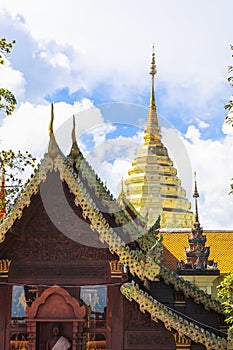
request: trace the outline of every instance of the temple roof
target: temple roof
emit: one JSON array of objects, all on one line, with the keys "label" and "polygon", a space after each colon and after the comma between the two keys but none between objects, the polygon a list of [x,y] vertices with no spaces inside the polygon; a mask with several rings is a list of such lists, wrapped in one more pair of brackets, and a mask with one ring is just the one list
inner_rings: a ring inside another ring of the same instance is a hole
[{"label": "temple roof", "polygon": [[[231,254],[229,252],[233,251],[233,230],[204,230],[208,243],[210,247],[210,254],[209,259],[217,261],[219,270],[223,274],[232,272],[233,268],[233,263]],[[163,237],[163,244],[165,248],[164,255],[164,262],[167,267],[173,271],[176,271],[177,266],[177,262],[183,259],[185,255],[184,248],[187,244],[187,241],[191,230],[181,231],[177,230],[174,232],[164,232],[160,231]]]}]

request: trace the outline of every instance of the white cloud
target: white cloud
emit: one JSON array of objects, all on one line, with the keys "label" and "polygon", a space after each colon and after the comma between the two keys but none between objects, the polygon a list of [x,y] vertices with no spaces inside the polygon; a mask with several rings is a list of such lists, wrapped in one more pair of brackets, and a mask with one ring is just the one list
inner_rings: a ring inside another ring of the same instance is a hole
[{"label": "white cloud", "polygon": [[10,90],[14,94],[17,99],[21,99],[24,97],[25,89],[25,85],[26,83],[22,73],[20,71],[12,69],[12,68],[9,63],[4,65],[0,66],[0,75],[1,87],[3,87]]},{"label": "white cloud", "polygon": [[197,122],[199,128],[201,129],[205,129],[209,127],[210,125],[210,124],[204,121],[199,119],[200,118],[196,118],[196,122]]},{"label": "white cloud", "polygon": [[[233,129],[232,125],[225,122],[224,122],[222,126],[222,132],[226,135],[232,135],[233,137]],[[232,114],[233,116],[233,113]]]},{"label": "white cloud", "polygon": [[103,181],[106,181],[106,184],[112,194],[117,198],[121,190],[122,186],[122,178],[125,179],[128,175],[128,168],[130,167],[131,163],[129,160],[117,159],[112,163],[106,162],[102,163],[98,170],[98,173],[100,177],[101,177]]},{"label": "white cloud", "polygon": [[[103,164],[108,163],[112,164],[111,169],[113,168],[113,164],[117,164],[116,161],[121,161],[126,162],[129,166],[134,158],[138,149],[141,144],[140,140],[141,142],[141,135],[137,134],[132,137],[123,137],[121,136],[114,139],[109,139],[104,142],[103,138],[101,143],[97,142],[87,154],[86,152],[86,157],[88,161],[98,173],[103,166]],[[116,188],[113,184],[115,194]],[[119,171],[115,169],[115,172],[118,173]],[[124,177],[125,170],[122,175]],[[108,179],[108,183],[110,183],[110,179]]]},{"label": "white cloud", "polygon": [[[208,2],[180,0],[180,5],[167,0],[150,1],[146,3],[119,0],[110,4],[107,0],[101,0],[101,5],[92,1],[73,0],[61,1],[41,1],[30,6],[27,0],[10,0],[1,0],[0,9],[10,12],[15,17],[11,18],[5,11],[3,15],[8,21],[1,21],[2,32],[9,31],[11,37],[16,36],[17,45],[22,45],[19,50],[24,51],[25,66],[22,60],[18,67],[29,80],[34,79],[34,85],[38,84],[37,93],[49,94],[52,90],[68,86],[72,92],[83,87],[90,91],[100,83],[105,83],[109,85],[108,96],[115,99],[129,101],[141,94],[150,83],[148,74],[151,46],[152,42],[156,41],[156,57],[159,75],[157,79],[166,87],[165,99],[168,106],[180,103],[184,105],[193,104],[193,109],[215,96],[222,98],[228,94],[226,81],[227,67],[231,59],[230,53],[231,31],[231,15],[232,2],[228,0],[222,5],[216,0],[212,1],[210,7]],[[45,66],[45,59],[29,61],[30,47],[37,51],[39,45],[44,48],[41,55],[54,65],[54,71]],[[22,42],[22,30],[28,38],[26,48]],[[25,74],[34,66],[33,75]],[[36,71],[41,73],[40,77],[36,75]],[[132,5],[134,9],[132,14]]]},{"label": "white cloud", "polygon": [[192,126],[189,126],[187,131],[185,135],[185,137],[191,141],[193,143],[194,143],[199,140],[200,140],[201,133],[200,132],[194,125],[190,125]]},{"label": "white cloud", "polygon": [[200,218],[201,222],[205,228],[218,229],[228,228],[232,229],[233,223],[232,215],[233,197],[228,195],[230,188],[230,183],[233,176],[233,163],[229,159],[229,155],[231,155],[233,151],[233,139],[232,135],[228,135],[221,140],[202,139],[200,131],[193,126],[190,126],[185,136],[187,138],[183,140],[189,154],[192,164],[193,169],[197,172],[198,185],[200,197],[199,203],[200,211]]},{"label": "white cloud", "polygon": [[35,59],[37,55],[41,58],[48,61],[53,67],[58,67],[70,69],[70,64],[68,56],[61,52],[57,52],[53,54],[50,53],[46,51],[41,51],[36,54],[35,52],[34,55]]},{"label": "white cloud", "polygon": [[110,123],[104,123],[106,124],[98,125],[93,129],[87,132],[93,136],[93,140],[95,144],[95,147],[97,147],[102,144],[105,143],[107,134],[111,133],[113,131],[117,128]]}]

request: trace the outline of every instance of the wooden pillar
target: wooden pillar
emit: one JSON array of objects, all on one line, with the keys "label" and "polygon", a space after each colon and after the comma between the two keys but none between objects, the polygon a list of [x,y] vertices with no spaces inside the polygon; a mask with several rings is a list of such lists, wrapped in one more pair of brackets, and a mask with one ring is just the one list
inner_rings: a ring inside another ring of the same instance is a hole
[{"label": "wooden pillar", "polygon": [[12,286],[4,285],[0,285],[0,303],[1,307],[0,318],[0,349],[9,350],[10,346],[10,330],[11,314],[12,294]]},{"label": "wooden pillar", "polygon": [[74,321],[72,327],[72,350],[74,350],[78,349],[77,344],[78,344],[77,340],[78,326],[78,322]]},{"label": "wooden pillar", "polygon": [[83,331],[84,321],[79,321],[78,324],[78,330],[77,341],[78,339],[77,344],[77,350],[82,350],[83,346],[82,348],[83,342]]},{"label": "wooden pillar", "polygon": [[36,321],[34,320],[27,320],[27,331],[29,335],[28,342],[28,350],[36,350]]},{"label": "wooden pillar", "polygon": [[123,336],[124,332],[123,325],[123,297],[119,290],[120,286],[110,286],[108,295],[107,316],[107,335],[106,333],[107,339],[107,345],[106,350],[123,350],[124,346],[123,345]]}]

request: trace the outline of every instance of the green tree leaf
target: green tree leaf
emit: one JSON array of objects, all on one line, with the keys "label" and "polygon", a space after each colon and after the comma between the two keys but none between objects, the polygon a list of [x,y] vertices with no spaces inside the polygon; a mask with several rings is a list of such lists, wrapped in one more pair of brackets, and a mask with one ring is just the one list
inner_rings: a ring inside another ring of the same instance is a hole
[{"label": "green tree leaf", "polygon": [[[3,110],[6,114],[7,116],[11,115],[15,108],[17,103],[16,99],[12,92],[7,89],[3,88],[0,88],[0,110]],[[8,57],[14,44],[15,44],[15,39],[11,42],[7,42],[6,38],[2,38],[1,40],[0,38],[0,64],[3,65]]]}]

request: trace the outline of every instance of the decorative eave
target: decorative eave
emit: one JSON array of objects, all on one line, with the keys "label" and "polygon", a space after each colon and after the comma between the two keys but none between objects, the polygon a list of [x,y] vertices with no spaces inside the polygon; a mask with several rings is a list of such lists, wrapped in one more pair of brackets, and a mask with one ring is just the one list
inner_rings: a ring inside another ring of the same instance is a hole
[{"label": "decorative eave", "polygon": [[202,303],[206,309],[211,309],[221,314],[224,314],[224,310],[223,307],[219,301],[219,300],[206,293],[202,290],[197,287],[194,286],[194,284],[186,280],[182,277],[181,277],[176,273],[172,271],[171,271],[163,264],[159,262],[157,262],[160,267],[160,275],[163,279],[166,284],[171,284],[174,286],[175,290],[179,290],[183,292],[186,297],[192,297],[197,304]]},{"label": "decorative eave", "polygon": [[132,301],[132,300],[136,301],[139,305],[140,310],[144,313],[146,311],[150,314],[153,321],[158,322],[158,320],[162,321],[167,329],[169,330],[173,329],[177,331],[180,336],[185,336],[189,338],[194,342],[203,344],[207,350],[225,350],[227,347],[227,341],[225,338],[217,336],[197,324],[195,324],[177,314],[175,311],[168,308],[163,304],[159,303],[158,301],[148,294],[140,289],[139,286],[132,283],[126,283],[121,286],[121,292],[128,300]]}]

